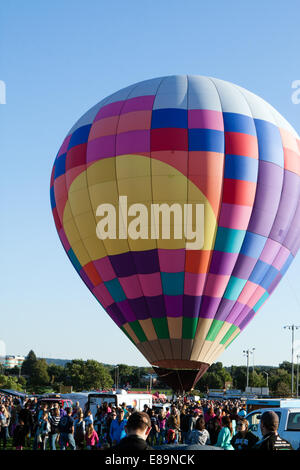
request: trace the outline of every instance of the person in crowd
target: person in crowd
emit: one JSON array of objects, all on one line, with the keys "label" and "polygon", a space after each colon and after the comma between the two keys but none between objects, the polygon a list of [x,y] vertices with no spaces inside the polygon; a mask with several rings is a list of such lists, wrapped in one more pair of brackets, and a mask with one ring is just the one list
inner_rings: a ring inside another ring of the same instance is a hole
[{"label": "person in crowd", "polygon": [[229,416],[224,416],[222,419],[222,427],[218,435],[217,441],[215,445],[222,448],[226,450],[234,450],[234,448],[231,444],[231,440],[233,436],[233,430],[231,421]]},{"label": "person in crowd", "polygon": [[44,411],[38,423],[36,434],[37,434],[37,438],[38,448],[41,450],[46,450],[46,447],[49,435],[51,428],[48,417],[48,412]]},{"label": "person in crowd", "polygon": [[81,412],[79,416],[75,419],[74,424],[74,438],[77,450],[83,450],[85,445],[86,428],[86,424],[84,418],[83,412]]},{"label": "person in crowd", "polygon": [[66,408],[66,416],[61,417],[58,428],[60,433],[60,446],[61,450],[66,450],[66,445],[68,444],[71,450],[76,450],[76,446],[74,438],[74,421],[71,415],[72,415],[72,408],[67,407],[69,408]]},{"label": "person in crowd", "polygon": [[175,430],[170,428],[169,428],[167,432],[166,441],[167,439],[167,444],[171,445],[173,444],[177,444],[178,442]]},{"label": "person in crowd", "polygon": [[122,438],[126,436],[125,427],[127,423],[127,421],[124,417],[124,413],[123,409],[118,409],[117,418],[111,422],[110,429],[110,438],[112,443],[112,447],[119,443]]},{"label": "person in crowd", "polygon": [[117,415],[116,410],[113,406],[112,409],[112,410],[108,415],[106,419],[107,433],[107,442],[110,448],[112,445],[112,441],[110,435],[110,430],[112,421],[116,420],[117,419]]},{"label": "person in crowd", "polygon": [[208,409],[206,413],[204,415],[205,423],[207,424],[211,419],[215,417],[214,408],[214,407],[212,404]]},{"label": "person in crowd", "polygon": [[166,414],[164,410],[161,410],[158,415],[157,420],[158,418],[159,430],[159,442],[160,444],[164,444],[166,439]]},{"label": "person in crowd", "polygon": [[26,432],[26,437],[29,442],[31,435],[33,431],[33,428],[34,422],[32,413],[30,409],[30,402],[26,402],[23,408],[19,411],[18,416],[19,422],[23,421]]},{"label": "person in crowd", "polygon": [[159,438],[159,431],[160,431],[158,418],[157,417],[153,409],[152,408],[150,412],[151,430],[148,437],[148,441],[151,447],[152,446],[155,444],[158,444]]},{"label": "person in crowd", "polygon": [[118,444],[112,449],[115,451],[139,451],[152,450],[152,447],[147,443],[147,439],[151,430],[151,421],[148,413],[136,411],[131,414],[127,421],[125,429],[126,431],[126,436],[122,438]]},{"label": "person in crowd", "polygon": [[26,428],[24,422],[21,420],[20,419],[14,430],[13,435],[13,445],[16,449],[17,450],[23,450],[24,446],[25,448],[26,432]]},{"label": "person in crowd", "polygon": [[172,429],[175,431],[176,437],[177,442],[179,442],[180,424],[180,417],[175,407],[172,407],[170,416],[169,417],[167,420],[167,430]]},{"label": "person in crowd", "polygon": [[231,442],[231,443],[235,450],[248,450],[252,448],[259,440],[259,438],[250,431],[248,429],[248,423],[247,419],[243,418],[240,418],[237,423],[236,426],[236,434],[232,437]]},{"label": "person in crowd", "polygon": [[56,450],[56,442],[58,437],[59,429],[60,415],[60,411],[58,406],[55,406],[49,416],[50,429],[49,436],[49,442],[50,450]]},{"label": "person in crowd", "polygon": [[288,450],[293,450],[292,445],[286,440],[280,437],[278,433],[279,419],[278,415],[273,411],[266,411],[261,415],[260,424],[261,432],[264,437],[254,445],[252,449],[255,450],[267,451]]},{"label": "person in crowd", "polygon": [[7,449],[6,448],[8,437],[8,427],[10,422],[10,418],[9,413],[5,406],[1,404],[0,411],[0,448],[1,446],[1,441],[3,444],[3,449]]},{"label": "person in crowd", "polygon": [[93,417],[91,409],[90,411],[89,409],[86,413],[86,415],[84,419],[86,426],[86,428],[89,424],[93,424],[94,420]]},{"label": "person in crowd", "polygon": [[185,404],[181,411],[180,418],[181,437],[181,441],[182,443],[186,443],[188,434],[189,434],[189,419],[190,419],[186,405]]},{"label": "person in crowd", "polygon": [[206,428],[205,427],[205,421],[203,416],[202,415],[197,419],[195,429],[189,434],[188,443],[189,444],[198,444],[202,445],[209,444],[210,440],[210,437],[208,432]]},{"label": "person in crowd", "polygon": [[91,423],[89,424],[88,424],[85,436],[86,444],[88,450],[92,450],[96,449],[97,445],[99,442],[99,438],[97,432],[96,432],[92,423]]}]

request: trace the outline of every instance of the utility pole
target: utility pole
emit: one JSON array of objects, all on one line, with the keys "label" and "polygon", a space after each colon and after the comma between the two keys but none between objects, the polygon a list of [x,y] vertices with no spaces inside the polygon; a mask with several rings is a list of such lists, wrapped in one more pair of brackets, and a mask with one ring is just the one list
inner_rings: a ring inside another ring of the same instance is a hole
[{"label": "utility pole", "polygon": [[298,399],[299,393],[299,358],[300,356],[299,355],[295,356],[297,357],[297,380],[296,382],[297,384],[296,395]]},{"label": "utility pole", "polygon": [[269,374],[265,371],[262,371],[262,373],[266,374],[267,378],[266,381],[266,385],[268,389],[268,378]]},{"label": "utility pole", "polygon": [[291,393],[293,398],[294,388],[294,331],[300,328],[300,326],[294,325],[294,324],[292,325],[288,325],[284,326],[284,329],[288,329],[292,331],[292,369],[291,386]]},{"label": "utility pole", "polygon": [[[249,355],[252,354],[255,349],[256,348],[253,348],[250,350],[251,349],[243,350],[244,355],[246,355],[247,359],[247,382],[246,386],[248,389],[249,381]],[[254,371],[254,366],[253,369]]]}]

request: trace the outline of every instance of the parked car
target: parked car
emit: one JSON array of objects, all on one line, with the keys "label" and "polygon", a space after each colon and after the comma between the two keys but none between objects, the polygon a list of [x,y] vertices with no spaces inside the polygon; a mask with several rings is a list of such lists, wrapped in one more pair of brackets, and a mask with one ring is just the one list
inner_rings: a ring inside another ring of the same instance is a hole
[{"label": "parked car", "polygon": [[288,441],[292,446],[296,450],[300,448],[300,408],[276,407],[271,408],[265,408],[257,409],[247,414],[246,418],[249,424],[249,430],[253,432],[257,436],[261,439],[262,435],[260,428],[260,419],[262,414],[266,411],[273,411],[277,414],[279,418],[279,422],[278,433],[280,437]]}]

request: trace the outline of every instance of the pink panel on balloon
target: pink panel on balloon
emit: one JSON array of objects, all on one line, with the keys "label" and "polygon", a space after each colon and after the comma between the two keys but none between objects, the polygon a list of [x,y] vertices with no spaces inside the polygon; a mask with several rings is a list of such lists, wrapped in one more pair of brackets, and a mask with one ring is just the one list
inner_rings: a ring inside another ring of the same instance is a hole
[{"label": "pink panel on balloon", "polygon": [[70,187],[73,182],[82,172],[86,170],[87,166],[85,165],[81,165],[70,169],[65,173],[66,177],[66,185],[68,192]]},{"label": "pink panel on balloon", "polygon": [[280,243],[277,242],[269,238],[266,242],[266,243],[262,252],[259,259],[271,265],[279,252],[281,247]]},{"label": "pink panel on balloon", "polygon": [[112,157],[115,156],[115,142],[116,138],[115,134],[110,136],[105,136],[88,142],[87,151],[87,162],[95,161],[99,159]]},{"label": "pink panel on balloon", "polygon": [[67,152],[67,150],[72,134],[70,134],[70,135],[66,137],[61,147],[60,148],[58,155],[57,155],[58,157],[63,154]]},{"label": "pink panel on balloon", "polygon": [[279,270],[282,268],[290,254],[290,252],[286,247],[282,246],[278,254],[272,264],[273,264],[274,267]]},{"label": "pink panel on balloon", "polygon": [[[239,302],[246,305],[250,306],[249,303],[256,290],[259,289],[260,291],[260,295],[259,297],[266,291],[257,284],[250,281],[247,281],[242,291],[237,300]],[[255,306],[255,301],[251,307],[251,309],[254,304]]]},{"label": "pink panel on balloon", "polygon": [[131,276],[119,278],[119,281],[122,287],[127,298],[132,299],[138,298],[143,296],[143,294],[139,280],[138,276],[137,275],[133,275]]},{"label": "pink panel on balloon", "polygon": [[251,308],[253,308],[255,305],[261,298],[266,291],[265,289],[258,285],[256,290],[251,297],[247,305]]},{"label": "pink panel on balloon", "polygon": [[188,110],[188,128],[196,128],[198,129],[203,128],[223,131],[224,129],[223,116],[222,112],[209,110]]},{"label": "pink panel on balloon", "polygon": [[116,101],[116,102],[105,105],[100,109],[95,119],[95,121],[108,117],[113,116],[119,115],[122,107],[124,105],[124,101]]},{"label": "pink panel on balloon", "polygon": [[228,275],[227,275],[208,274],[207,279],[207,281],[204,294],[207,296],[214,297],[222,297],[223,295],[229,280],[230,276]]},{"label": "pink panel on balloon", "polygon": [[123,107],[122,106],[121,114],[127,113],[135,111],[148,110],[152,110],[155,97],[155,95],[148,95],[144,96],[141,96],[127,99]]},{"label": "pink panel on balloon", "polygon": [[151,296],[149,297],[155,296],[162,295],[162,291],[161,278],[160,273],[153,273],[151,274],[139,274],[139,278],[140,282],[144,295],[145,296]]},{"label": "pink panel on balloon", "polygon": [[247,229],[252,210],[252,207],[231,204],[227,204],[223,203],[221,207],[220,217],[219,222],[219,226],[234,229],[243,230]]},{"label": "pink panel on balloon", "polygon": [[66,185],[66,179],[65,174],[63,174],[55,179],[54,184],[54,190],[55,198],[56,200],[63,199],[67,200],[68,199],[68,195]]},{"label": "pink panel on balloon", "polygon": [[119,155],[137,153],[137,154],[150,152],[150,130],[139,130],[135,131],[125,132],[117,135],[116,140],[116,155]]},{"label": "pink panel on balloon", "polygon": [[135,111],[137,112],[132,112],[124,115],[120,115],[117,131],[118,131],[118,134],[131,131],[137,130],[141,130],[150,129],[151,123],[152,111]]},{"label": "pink panel on balloon", "polygon": [[119,116],[112,116],[94,122],[92,125],[89,135],[88,140],[89,141],[105,136],[112,135],[116,133],[116,131],[119,119]]},{"label": "pink panel on balloon", "polygon": [[103,281],[109,281],[117,277],[116,276],[116,275],[110,261],[108,257],[104,257],[104,258],[94,261],[93,262],[95,266]]},{"label": "pink panel on balloon", "polygon": [[158,249],[159,263],[161,272],[172,273],[183,272],[185,267],[185,250],[183,249],[172,250],[164,249]]},{"label": "pink panel on balloon", "polygon": [[102,283],[94,288],[92,292],[101,303],[102,304],[104,308],[106,308],[114,303],[114,300],[111,296],[105,285]]},{"label": "pink panel on balloon", "polygon": [[184,287],[184,294],[195,296],[201,296],[203,293],[204,286],[206,277],[206,274],[197,274],[185,272]]},{"label": "pink panel on balloon", "polygon": [[71,247],[68,240],[67,239],[66,235],[63,228],[59,231],[59,236],[62,243],[66,251],[70,251],[69,250]]}]

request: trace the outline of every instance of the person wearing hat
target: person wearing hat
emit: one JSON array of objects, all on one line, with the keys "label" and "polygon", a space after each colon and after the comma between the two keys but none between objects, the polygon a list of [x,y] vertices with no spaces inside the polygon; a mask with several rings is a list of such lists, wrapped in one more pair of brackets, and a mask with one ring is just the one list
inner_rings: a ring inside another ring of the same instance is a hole
[{"label": "person wearing hat", "polygon": [[261,415],[260,426],[263,438],[255,444],[252,448],[254,450],[272,451],[283,450],[293,450],[293,449],[290,443],[284,439],[281,438],[277,432],[279,424],[279,419],[277,414],[273,411],[266,411]]}]

